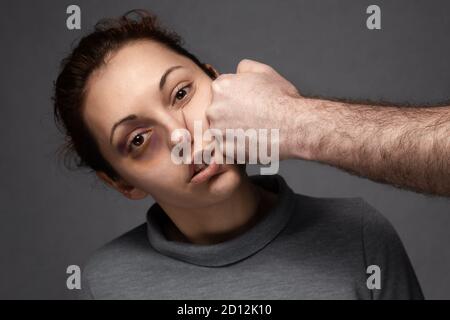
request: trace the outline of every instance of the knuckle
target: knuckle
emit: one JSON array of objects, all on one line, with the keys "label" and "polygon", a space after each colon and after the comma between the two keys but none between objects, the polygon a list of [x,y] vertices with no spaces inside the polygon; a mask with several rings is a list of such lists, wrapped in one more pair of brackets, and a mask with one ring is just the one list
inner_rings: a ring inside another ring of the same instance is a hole
[{"label": "knuckle", "polygon": [[211,88],[215,91],[220,91],[220,84],[217,78],[216,80],[211,83]]},{"label": "knuckle", "polygon": [[228,80],[232,78],[232,75],[230,74],[223,74],[219,75],[216,79],[215,82],[223,82]]},{"label": "knuckle", "polygon": [[243,59],[238,63],[237,70],[239,72],[244,70],[253,62],[250,59]]},{"label": "knuckle", "polygon": [[261,70],[265,71],[266,72],[272,72],[275,70],[272,67],[266,64],[262,64],[261,62],[260,66]]},{"label": "knuckle", "polygon": [[216,110],[216,109],[214,105],[209,106],[206,110],[205,113],[207,117],[213,119],[215,118]]},{"label": "knuckle", "polygon": [[219,92],[223,90],[225,88],[230,86],[232,77],[233,76],[226,74],[222,75],[220,75],[217,79],[212,82],[212,88],[217,91]]}]

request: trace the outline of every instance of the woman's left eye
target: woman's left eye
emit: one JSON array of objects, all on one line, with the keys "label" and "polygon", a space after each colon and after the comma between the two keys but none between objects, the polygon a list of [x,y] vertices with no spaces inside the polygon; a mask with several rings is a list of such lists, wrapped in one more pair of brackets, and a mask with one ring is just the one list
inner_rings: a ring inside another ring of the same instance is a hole
[{"label": "woman's left eye", "polygon": [[178,101],[180,101],[184,99],[189,93],[191,89],[191,85],[190,84],[188,85],[183,87],[176,92],[174,97],[172,105],[173,104],[174,104]]}]

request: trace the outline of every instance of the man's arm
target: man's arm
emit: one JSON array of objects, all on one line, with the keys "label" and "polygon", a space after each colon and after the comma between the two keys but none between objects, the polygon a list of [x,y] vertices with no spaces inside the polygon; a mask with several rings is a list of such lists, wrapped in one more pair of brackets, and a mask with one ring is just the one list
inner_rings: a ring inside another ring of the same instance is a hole
[{"label": "man's arm", "polygon": [[450,196],[450,106],[427,108],[395,107],[348,103],[328,100],[297,98],[295,105],[296,120],[292,135],[296,139],[289,150],[293,151],[288,157],[313,160],[332,165],[358,175],[364,176],[376,181],[383,182],[421,192],[445,196]]},{"label": "man's arm", "polygon": [[253,128],[279,129],[280,159],[297,158],[317,161],[335,166],[370,179],[421,192],[450,197],[450,106],[427,108],[408,108],[389,106],[366,105],[302,97],[294,86],[269,66],[250,60],[242,60],[238,66],[236,74],[221,75],[212,85],[213,93],[212,103],[206,112],[211,128],[225,129],[240,128],[244,129]]}]

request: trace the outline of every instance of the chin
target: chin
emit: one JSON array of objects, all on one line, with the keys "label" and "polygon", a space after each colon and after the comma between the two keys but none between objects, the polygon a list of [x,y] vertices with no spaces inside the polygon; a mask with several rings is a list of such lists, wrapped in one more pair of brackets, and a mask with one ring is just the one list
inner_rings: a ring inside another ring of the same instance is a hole
[{"label": "chin", "polygon": [[242,181],[242,174],[236,168],[232,167],[231,168],[220,174],[209,181],[208,185],[210,193],[219,195],[231,195],[238,187]]},{"label": "chin", "polygon": [[206,194],[204,195],[210,204],[217,202],[223,201],[230,197],[238,188],[241,183],[242,183],[244,174],[240,171],[238,167],[231,165],[227,170],[215,176],[205,183],[205,187],[204,191]]}]

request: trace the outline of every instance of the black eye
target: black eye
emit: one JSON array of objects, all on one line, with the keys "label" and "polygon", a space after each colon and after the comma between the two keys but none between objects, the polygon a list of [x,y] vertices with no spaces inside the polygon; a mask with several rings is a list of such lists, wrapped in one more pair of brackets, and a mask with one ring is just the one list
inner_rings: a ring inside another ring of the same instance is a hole
[{"label": "black eye", "polygon": [[147,131],[138,133],[137,134],[132,136],[132,137],[127,143],[127,152],[132,153],[136,151],[147,149],[143,146],[148,145],[148,143],[151,139],[152,134],[152,130],[148,129]]},{"label": "black eye", "polygon": [[144,138],[142,134],[139,134],[137,135],[133,138],[132,143],[133,145],[138,146],[142,145],[144,142]]},{"label": "black eye", "polygon": [[187,93],[185,89],[186,88],[181,88],[183,89],[178,90],[175,96],[175,97],[177,100],[181,100],[185,97]]}]

